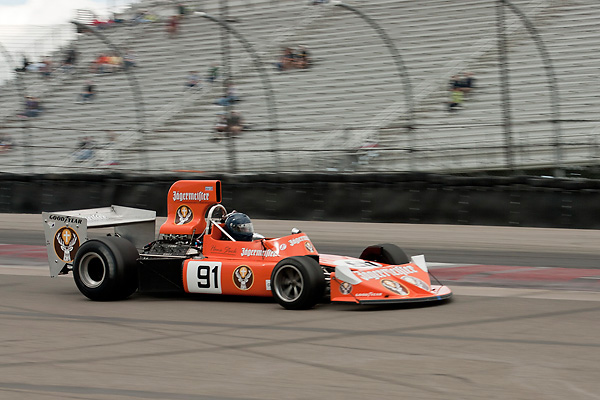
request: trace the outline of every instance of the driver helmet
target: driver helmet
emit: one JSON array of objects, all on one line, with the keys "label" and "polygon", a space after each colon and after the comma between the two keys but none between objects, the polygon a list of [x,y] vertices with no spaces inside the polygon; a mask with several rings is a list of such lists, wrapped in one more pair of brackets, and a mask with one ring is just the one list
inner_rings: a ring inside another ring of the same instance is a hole
[{"label": "driver helmet", "polygon": [[225,229],[230,236],[237,241],[252,241],[254,233],[253,225],[249,217],[245,214],[237,212],[234,212],[227,216],[225,223]]}]

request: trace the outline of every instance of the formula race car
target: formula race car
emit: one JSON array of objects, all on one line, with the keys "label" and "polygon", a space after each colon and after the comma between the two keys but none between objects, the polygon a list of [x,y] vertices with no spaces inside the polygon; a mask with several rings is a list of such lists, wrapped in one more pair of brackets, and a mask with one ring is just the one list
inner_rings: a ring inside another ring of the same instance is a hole
[{"label": "formula race car", "polygon": [[[409,259],[399,247],[391,244],[369,245],[358,258],[319,253],[307,235],[293,228],[290,235],[278,238],[266,238],[255,233],[250,219],[243,213],[228,213],[221,203],[221,182],[217,180],[182,180],[172,184],[168,196],[168,215],[155,241],[156,212],[119,206],[42,214],[51,277],[72,272],[78,289],[91,300],[104,301],[125,299],[135,292],[161,292],[172,291],[192,293],[273,297],[285,309],[308,309],[325,300],[336,303],[376,304],[443,300],[452,297],[451,289],[440,284],[432,284],[424,256],[420,255]],[[87,239],[88,228],[114,227],[114,234]]]}]

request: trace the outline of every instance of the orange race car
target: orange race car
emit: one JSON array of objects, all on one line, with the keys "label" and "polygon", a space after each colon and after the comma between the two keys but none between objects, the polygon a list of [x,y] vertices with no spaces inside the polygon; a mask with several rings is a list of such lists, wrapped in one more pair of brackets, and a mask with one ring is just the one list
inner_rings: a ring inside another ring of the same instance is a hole
[{"label": "orange race car", "polygon": [[[125,299],[135,292],[154,292],[177,291],[191,293],[272,297],[286,309],[307,309],[324,300],[339,303],[375,304],[442,300],[452,297],[451,289],[440,284],[432,284],[425,259],[421,254],[409,259],[399,247],[389,244],[368,246],[358,258],[319,253],[307,235],[293,228],[290,235],[278,238],[266,238],[255,233],[251,221],[244,213],[228,213],[221,203],[221,182],[217,180],[182,180],[172,184],[168,196],[168,215],[155,241],[156,212],[152,211],[118,206],[43,214],[47,250],[52,277],[72,271],[78,289],[90,299],[100,301]],[[101,228],[114,227],[114,234],[88,239],[88,228]]]}]

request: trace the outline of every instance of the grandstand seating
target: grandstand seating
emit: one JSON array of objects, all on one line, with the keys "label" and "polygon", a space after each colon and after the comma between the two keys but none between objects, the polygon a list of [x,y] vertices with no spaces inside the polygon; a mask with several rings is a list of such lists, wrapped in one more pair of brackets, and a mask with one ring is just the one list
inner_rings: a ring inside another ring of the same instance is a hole
[{"label": "grandstand seating", "polygon": [[[175,170],[230,171],[233,145],[239,171],[356,170],[408,170],[456,172],[507,168],[497,48],[495,3],[470,0],[413,2],[393,0],[347,1],[377,22],[393,40],[410,78],[415,114],[411,122],[406,81],[381,37],[365,21],[346,9],[296,0],[230,1],[231,26],[257,50],[263,63],[258,70],[251,55],[234,36],[229,39],[233,80],[244,101],[235,104],[251,127],[233,142],[213,139],[215,118],[224,108],[213,103],[223,91],[222,82],[204,85],[202,90],[184,90],[185,75],[193,69],[204,75],[212,63],[222,63],[220,29],[215,23],[196,14],[183,17],[177,38],[168,39],[165,21],[113,27],[100,32],[121,49],[134,49],[139,67],[133,70],[144,104],[136,106],[135,83],[124,73],[91,74],[88,67],[97,54],[111,50],[93,34],[80,34],[75,43],[81,56],[76,75],[57,74],[47,82],[32,73],[23,74],[29,89],[41,88],[45,111],[40,117],[25,120],[15,117],[16,85],[8,81],[0,94],[0,132],[7,132],[23,145],[0,155],[0,171],[18,172],[26,169],[38,171],[115,170],[158,172]],[[506,10],[512,127],[513,161],[521,167],[555,165],[557,156],[556,137],[562,144],[561,164],[582,165],[598,163],[598,120],[595,112],[600,104],[594,84],[597,76],[600,11],[594,0],[565,1],[512,0],[534,23],[552,60],[559,91],[561,124],[554,123],[545,66],[535,43],[519,19]],[[448,80],[459,71],[474,71],[477,86],[456,113],[447,113]],[[273,66],[283,46],[301,45],[307,45],[315,61],[311,69],[279,72]],[[72,155],[79,141],[89,135],[104,147],[95,159],[80,162]],[[165,19],[174,12],[173,4],[147,0],[135,4],[128,16],[145,7]],[[100,93],[91,104],[75,103],[80,90],[92,78]],[[204,1],[202,11],[218,16],[219,1]],[[274,99],[274,110],[270,106],[266,77]],[[109,134],[116,135],[116,143],[107,143]],[[119,165],[107,165],[115,157]]]}]

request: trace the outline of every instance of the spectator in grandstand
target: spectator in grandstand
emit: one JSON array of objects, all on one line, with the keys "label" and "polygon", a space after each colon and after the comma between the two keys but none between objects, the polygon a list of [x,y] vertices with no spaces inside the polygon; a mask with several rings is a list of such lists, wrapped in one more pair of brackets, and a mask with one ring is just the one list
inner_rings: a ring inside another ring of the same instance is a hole
[{"label": "spectator in grandstand", "polygon": [[132,19],[131,22],[135,25],[142,22],[150,22],[144,20],[144,12],[142,11],[137,13],[136,13]]},{"label": "spectator in grandstand", "polygon": [[80,103],[85,103],[90,101],[93,100],[96,94],[95,86],[93,82],[94,81],[88,80],[79,96]]},{"label": "spectator in grandstand", "polygon": [[207,82],[212,83],[216,81],[218,79],[219,75],[219,65],[216,63],[212,63],[210,69],[209,67],[208,73],[206,79]]},{"label": "spectator in grandstand", "polygon": [[450,89],[451,91],[456,89],[460,90],[465,94],[471,91],[474,86],[475,79],[472,72],[466,72],[455,75],[451,78],[450,85]]},{"label": "spectator in grandstand", "polygon": [[71,47],[66,51],[62,66],[63,71],[68,72],[72,72],[77,60],[77,53],[74,47]]},{"label": "spectator in grandstand", "polygon": [[32,62],[28,64],[26,68],[26,72],[40,72],[45,66],[46,65],[42,62]]},{"label": "spectator in grandstand", "polygon": [[310,55],[306,46],[300,45],[298,48],[297,52],[295,54],[294,61],[294,65],[296,68],[305,69],[309,68],[311,64],[311,60]]},{"label": "spectator in grandstand", "polygon": [[41,113],[42,109],[40,102],[38,98],[33,96],[26,96],[25,101],[25,111],[24,115],[27,117],[36,117]]},{"label": "spectator in grandstand", "polygon": [[10,150],[12,148],[13,144],[12,138],[8,134],[4,133],[0,133],[0,153]]},{"label": "spectator in grandstand", "polygon": [[76,28],[76,32],[79,36],[79,34],[83,35],[84,34],[86,35],[90,33],[91,31],[91,29],[89,27],[81,25],[77,25]]},{"label": "spectator in grandstand", "polygon": [[448,111],[455,111],[461,107],[466,95],[474,88],[474,83],[475,79],[472,72],[467,72],[452,76],[449,86],[450,92],[450,100],[448,104]]},{"label": "spectator in grandstand", "polygon": [[291,48],[289,47],[285,47],[287,48],[284,48],[279,60],[275,65],[279,71],[284,71],[289,69],[293,67],[294,66],[295,56]]},{"label": "spectator in grandstand", "polygon": [[29,61],[26,55],[23,55],[22,58],[22,67],[15,70],[18,72],[26,72],[28,67],[31,63]]},{"label": "spectator in grandstand", "polygon": [[238,111],[232,111],[227,118],[227,133],[232,137],[237,137],[244,128],[244,124],[243,119],[241,115]]},{"label": "spectator in grandstand", "polygon": [[50,58],[49,57],[45,57],[43,61],[41,63],[39,70],[42,76],[42,77],[46,79],[50,77],[52,72],[52,62]]},{"label": "spectator in grandstand", "polygon": [[94,73],[98,73],[110,72],[111,68],[110,63],[110,57],[106,54],[101,54],[91,63],[90,68],[90,72]]},{"label": "spectator in grandstand", "polygon": [[141,23],[154,22],[159,20],[158,16],[154,14],[153,14],[148,10],[146,9],[141,11],[134,16],[132,20],[133,24]]},{"label": "spectator in grandstand", "polygon": [[114,72],[118,71],[122,68],[123,62],[123,58],[118,55],[117,53],[114,53],[108,57],[110,58],[108,59],[109,63],[110,72]]},{"label": "spectator in grandstand", "polygon": [[226,113],[224,112],[219,112],[217,115],[217,121],[215,124],[215,130],[216,132],[221,134],[225,132],[227,127],[227,122]]},{"label": "spectator in grandstand", "polygon": [[183,17],[187,14],[187,9],[184,4],[180,3],[178,3],[177,6],[177,12],[181,19]]},{"label": "spectator in grandstand", "polygon": [[215,129],[216,133],[213,137],[213,140],[221,139],[231,137],[238,137],[240,133],[244,130],[244,123],[243,119],[241,115],[238,111],[231,111],[228,116],[227,113],[219,113],[218,116],[217,122],[215,125]]},{"label": "spectator in grandstand", "polygon": [[120,24],[126,22],[121,16],[120,14],[114,13],[113,12],[112,21],[116,24]]},{"label": "spectator in grandstand", "polygon": [[199,87],[200,79],[198,74],[197,71],[190,71],[186,78],[186,82],[185,87],[190,88]]},{"label": "spectator in grandstand", "polygon": [[309,68],[312,62],[309,51],[306,46],[301,45],[296,49],[288,47],[284,48],[279,60],[275,65],[279,71],[284,71],[292,68],[305,69]]},{"label": "spectator in grandstand", "polygon": [[463,91],[458,88],[455,88],[451,91],[450,100],[448,104],[448,110],[449,112],[453,112],[459,109],[462,105],[464,95]]},{"label": "spectator in grandstand", "polygon": [[77,148],[73,154],[77,161],[85,161],[91,159],[94,155],[95,143],[92,138],[88,137],[84,137],[79,143]]},{"label": "spectator in grandstand", "polygon": [[23,73],[31,63],[27,57],[26,55],[23,55],[22,61],[23,63]]},{"label": "spectator in grandstand", "polygon": [[167,30],[169,38],[173,38],[176,37],[178,31],[179,23],[179,15],[174,15],[169,18],[169,19],[167,27]]},{"label": "spectator in grandstand", "polygon": [[125,70],[127,70],[133,67],[137,67],[136,60],[136,56],[134,52],[130,49],[127,49],[125,54],[123,58],[123,66]]},{"label": "spectator in grandstand", "polygon": [[467,94],[474,88],[475,84],[475,79],[472,72],[465,72],[460,82],[460,86],[462,91],[466,94]]},{"label": "spectator in grandstand", "polygon": [[93,21],[92,19],[92,25],[97,28],[100,29],[104,29],[109,27],[114,22],[110,20],[104,21],[101,20],[97,18],[96,17]]},{"label": "spectator in grandstand", "polygon": [[377,158],[380,154],[380,148],[379,144],[370,140],[367,140],[361,145],[357,148],[354,154],[351,153],[351,163],[353,166],[364,165],[368,165],[372,161]]},{"label": "spectator in grandstand", "polygon": [[449,88],[450,92],[451,92],[456,89],[460,88],[460,77],[458,74],[452,76],[449,83]]},{"label": "spectator in grandstand", "polygon": [[228,106],[234,103],[234,102],[241,101],[240,97],[237,94],[237,90],[233,84],[233,83],[229,82],[227,85],[227,88],[225,96],[220,98],[216,100],[215,104],[217,104],[223,106]]},{"label": "spectator in grandstand", "polygon": [[103,162],[107,165],[118,165],[119,163],[117,155],[116,144],[116,134],[112,130],[107,131],[107,141],[102,150]]}]

